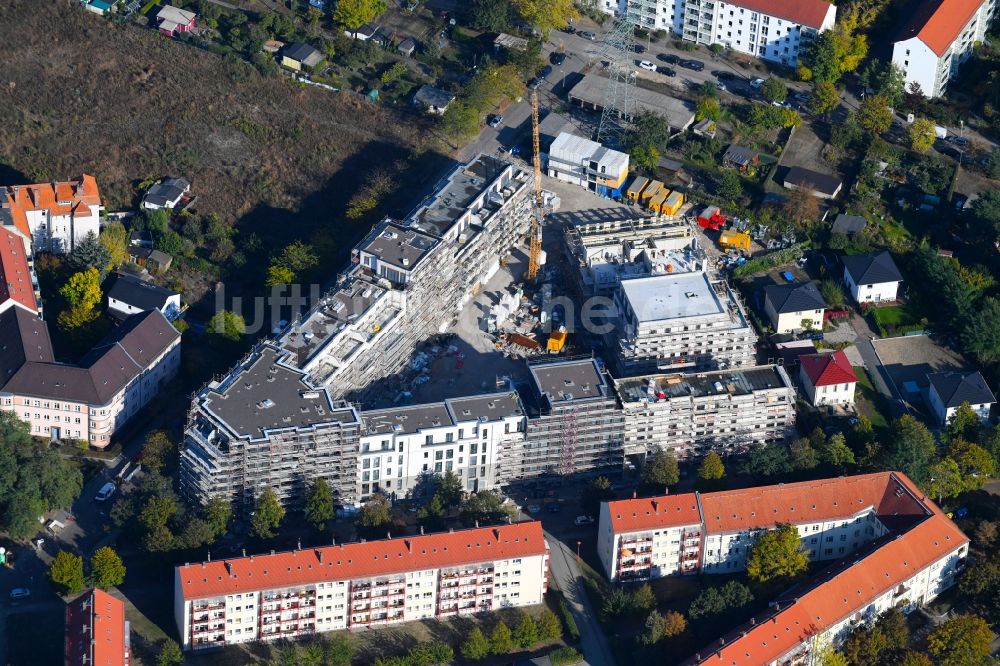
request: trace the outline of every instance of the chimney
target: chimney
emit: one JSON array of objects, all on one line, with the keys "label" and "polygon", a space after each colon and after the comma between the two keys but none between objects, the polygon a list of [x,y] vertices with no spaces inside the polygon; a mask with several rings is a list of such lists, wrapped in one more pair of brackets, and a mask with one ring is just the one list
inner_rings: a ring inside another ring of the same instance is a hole
[{"label": "chimney", "polygon": [[475,528],[479,529],[478,528],[480,527],[479,522],[478,520],[475,520]]},{"label": "chimney", "polygon": [[637,491],[635,490],[633,490],[633,494],[632,499],[636,499],[637,497]]},{"label": "chimney", "polygon": [[454,533],[454,528],[449,528],[449,533],[452,534]]},{"label": "chimney", "polygon": [[754,626],[755,624],[755,617],[751,617],[749,621],[751,626]]},{"label": "chimney", "polygon": [[[242,550],[242,556],[244,557],[248,556],[246,554],[246,550],[244,547]],[[252,560],[252,555],[251,558]]]},{"label": "chimney", "polygon": [[387,539],[391,539],[391,534],[388,530],[387,533]]},{"label": "chimney", "polygon": [[420,534],[423,535],[424,535],[424,527],[422,524],[420,527]]},{"label": "chimney", "polygon": [[334,535],[331,539],[331,544],[332,546],[336,546],[336,540]]},{"label": "chimney", "polygon": [[211,562],[211,553],[210,548],[207,552],[207,561]]}]

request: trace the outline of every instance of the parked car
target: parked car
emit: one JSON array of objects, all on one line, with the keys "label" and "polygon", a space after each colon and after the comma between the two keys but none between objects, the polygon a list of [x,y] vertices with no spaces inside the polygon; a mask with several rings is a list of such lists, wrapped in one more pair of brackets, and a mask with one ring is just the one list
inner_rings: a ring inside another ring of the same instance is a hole
[{"label": "parked car", "polygon": [[764,84],[765,80],[761,78],[755,78],[749,84],[751,88],[756,89],[760,89],[763,84]]},{"label": "parked car", "polygon": [[734,80],[738,78],[737,75],[731,72],[722,70],[714,70],[710,73],[718,79],[723,81],[728,80]]},{"label": "parked car", "polygon": [[10,599],[15,600],[24,599],[30,597],[31,593],[30,589],[26,588],[19,588],[13,588],[10,592]]},{"label": "parked car", "polygon": [[702,71],[705,66],[703,62],[692,59],[684,60],[679,63],[682,67],[689,69],[693,71]]},{"label": "parked car", "polygon": [[494,114],[489,117],[488,122],[489,126],[493,128],[497,128],[503,124],[503,116],[499,114]]},{"label": "parked car", "polygon": [[657,69],[656,65],[650,61],[646,60],[641,60],[636,62],[641,69],[648,71],[656,71]]},{"label": "parked car", "polygon": [[957,146],[964,147],[969,144],[969,139],[961,136],[950,136],[947,140],[951,143]]},{"label": "parked car", "polygon": [[639,54],[645,53],[647,49],[644,45],[636,43],[637,44],[633,44],[633,52]]},{"label": "parked car", "polygon": [[596,33],[589,31],[582,31],[577,33],[579,37],[592,41],[596,41]]},{"label": "parked car", "polygon": [[658,54],[656,58],[669,64],[677,64],[680,62],[680,58],[673,54]]},{"label": "parked car", "polygon": [[656,69],[657,72],[669,77],[676,77],[676,70],[670,67],[659,65]]},{"label": "parked car", "polygon": [[553,71],[553,67],[550,65],[546,65],[537,75],[537,79],[545,80]]},{"label": "parked car", "polygon": [[559,28],[560,31],[565,33],[568,34],[572,34],[576,33],[576,28],[571,25],[568,25],[562,28]]},{"label": "parked car", "polygon": [[537,505],[533,504],[527,506],[527,512],[531,514],[536,514],[541,512],[541,508]]},{"label": "parked car", "polygon": [[116,485],[112,482],[106,482],[99,490],[94,499],[99,502],[104,502],[111,498],[116,490]]},{"label": "parked car", "polygon": [[565,61],[567,56],[564,52],[553,52],[550,56],[550,61],[553,65],[558,66],[562,65]]},{"label": "parked car", "polygon": [[584,515],[580,515],[575,518],[574,523],[577,526],[589,525],[595,523],[594,519],[588,516]]},{"label": "parked car", "polygon": [[727,91],[727,88],[725,84],[721,81],[717,81],[716,84],[717,89],[721,91]]}]

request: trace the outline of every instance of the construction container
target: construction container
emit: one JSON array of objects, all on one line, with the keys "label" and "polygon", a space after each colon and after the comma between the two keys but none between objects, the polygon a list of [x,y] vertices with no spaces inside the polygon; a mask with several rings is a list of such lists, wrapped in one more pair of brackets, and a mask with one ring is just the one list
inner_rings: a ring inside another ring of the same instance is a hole
[{"label": "construction container", "polygon": [[697,221],[699,226],[706,229],[714,230],[718,230],[725,225],[726,219],[718,206],[707,206],[698,216]]},{"label": "construction container", "polygon": [[666,199],[664,203],[661,207],[661,214],[671,216],[675,216],[683,205],[684,201],[683,194],[677,191],[672,191]]},{"label": "construction container", "polygon": [[671,192],[665,188],[663,188],[648,201],[648,209],[660,215],[664,202]]},{"label": "construction container", "polygon": [[653,180],[646,186],[644,190],[640,193],[639,202],[644,205],[648,205],[648,201],[662,189],[665,187],[663,183],[659,181]]},{"label": "construction container", "polygon": [[749,251],[751,239],[748,233],[726,230],[721,233],[719,239],[719,244],[721,248]]},{"label": "construction container", "polygon": [[639,199],[640,195],[650,182],[649,179],[643,176],[637,176],[628,187],[626,191],[626,196],[628,203],[636,203]]},{"label": "construction container", "polygon": [[569,334],[562,328],[558,331],[552,332],[549,337],[547,343],[547,348],[548,352],[557,354],[563,351]]}]

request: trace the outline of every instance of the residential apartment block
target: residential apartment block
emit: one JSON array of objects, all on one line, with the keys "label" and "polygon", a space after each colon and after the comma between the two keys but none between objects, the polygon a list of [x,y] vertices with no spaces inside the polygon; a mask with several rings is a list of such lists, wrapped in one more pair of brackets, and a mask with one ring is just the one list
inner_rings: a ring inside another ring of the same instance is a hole
[{"label": "residential apartment block", "polygon": [[547,586],[548,548],[539,521],[309,549],[187,564],[175,568],[174,613],[184,650],[197,650],[251,641],[288,639],[327,631],[376,627],[424,619],[439,619],[542,603]]},{"label": "residential apartment block", "polygon": [[602,196],[620,196],[620,192],[629,171],[629,155],[603,146],[599,143],[562,131],[553,142],[549,150],[547,173],[551,177],[583,187]]},{"label": "residential apartment block", "polygon": [[716,280],[704,271],[623,280],[614,296],[620,322],[613,341],[617,346],[619,373],[626,375],[670,370],[679,371],[741,367],[754,365],[756,336],[738,296],[724,280]]},{"label": "residential apartment block", "polygon": [[956,75],[960,67],[972,54],[975,43],[983,41],[995,13],[996,0],[924,0],[893,43],[892,62],[902,70],[905,76],[906,85],[918,84],[924,95],[931,98],[943,95],[950,79]]},{"label": "residential apartment block", "polygon": [[99,589],[94,589],[67,605],[65,613],[64,666],[128,666],[130,662],[130,624],[125,618],[125,603],[110,594]]},{"label": "residential apartment block", "polygon": [[793,664],[819,647],[840,640],[851,627],[894,605],[909,610],[932,599],[954,584],[968,550],[968,540],[955,524],[904,475],[897,471],[703,494],[693,493],[602,503],[598,537],[598,554],[611,581],[632,581],[685,573],[733,573],[744,569],[755,538],[783,523],[797,527],[803,548],[813,561],[842,560],[851,564],[837,565],[804,592],[797,589],[793,598],[777,600],[765,616],[708,648],[686,663],[751,664]]},{"label": "residential apartment block", "polygon": [[59,440],[84,440],[97,449],[108,447],[114,432],[152,400],[168,381],[176,375],[180,364],[180,335],[158,310],[132,315],[117,327],[76,365],[58,363],[55,358],[45,322],[24,308],[14,307],[0,312],[0,337],[5,343],[0,353],[0,409],[12,412],[29,424],[31,435]]},{"label": "residential apartment block", "polygon": [[93,176],[84,175],[69,181],[0,187],[0,226],[17,231],[30,246],[32,254],[42,251],[58,254],[70,253],[88,234],[98,235],[100,228],[100,213],[103,209],[98,186]]},{"label": "residential apartment block", "polygon": [[0,227],[0,313],[11,307],[18,306],[34,314],[41,315],[41,297],[38,283],[29,249],[22,236],[6,227]]},{"label": "residential apartment block", "polygon": [[720,44],[741,53],[789,66],[795,66],[799,57],[815,34],[834,28],[837,7],[823,0],[739,0],[735,2],[724,2],[717,0],[621,0],[621,6],[614,0],[601,0],[602,8],[609,13],[629,11],[637,24],[648,30],[666,30],[683,39],[703,44]]},{"label": "residential apartment block", "polygon": [[784,440],[792,431],[795,421],[795,389],[783,366],[761,366],[705,373],[637,376],[614,380],[614,387],[622,406],[624,421],[624,453],[640,461],[660,449],[670,450],[680,460],[700,456],[710,450],[733,453],[747,449],[751,444]]}]

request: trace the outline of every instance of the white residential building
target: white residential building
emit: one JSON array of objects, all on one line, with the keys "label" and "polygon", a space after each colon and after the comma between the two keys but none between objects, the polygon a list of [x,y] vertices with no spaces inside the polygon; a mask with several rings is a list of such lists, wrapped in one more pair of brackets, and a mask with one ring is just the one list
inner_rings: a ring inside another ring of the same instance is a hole
[{"label": "white residential building", "polygon": [[[650,30],[666,30],[687,40],[703,44],[720,44],[741,53],[790,66],[795,66],[799,56],[813,37],[818,33],[834,28],[837,7],[823,0],[739,0],[735,2],[722,2],[718,0],[622,0],[641,27]],[[599,0],[604,11],[615,9],[619,12],[626,10],[626,6],[613,8],[614,0]]]},{"label": "white residential building", "polygon": [[990,410],[996,399],[985,379],[979,371],[968,373],[953,371],[929,373],[927,377],[929,385],[927,397],[931,408],[939,423],[946,424],[954,415],[956,410],[964,404],[968,404],[973,411],[985,422],[989,419]]},{"label": "white residential building", "polygon": [[547,173],[551,177],[583,187],[602,196],[621,196],[621,188],[628,174],[629,162],[629,155],[603,146],[599,143],[562,131],[553,142],[549,150]]},{"label": "white residential building", "polygon": [[857,378],[848,358],[841,349],[832,353],[806,354],[798,357],[800,365],[800,379],[808,402],[813,406],[853,404],[857,382]]},{"label": "white residential building", "polygon": [[70,181],[0,187],[0,224],[14,228],[31,243],[32,253],[43,251],[58,254],[70,253],[90,232],[96,237],[100,230],[100,213],[103,209],[98,186],[93,176],[83,175]]},{"label": "white residential building", "polygon": [[261,640],[289,639],[327,631],[376,627],[426,619],[443,619],[505,608],[542,604],[547,587],[549,553],[539,521],[324,547],[188,564],[175,568],[174,616],[184,650],[197,650]]},{"label": "white residential building", "polygon": [[995,0],[924,0],[921,5],[898,36],[893,45],[892,62],[904,72],[906,85],[918,84],[924,95],[931,98],[943,95],[950,79],[956,75],[960,67],[972,54],[975,43],[983,41],[993,17],[996,4]]},{"label": "white residential building", "polygon": [[822,330],[825,310],[825,301],[814,283],[807,282],[798,284],[769,285],[764,288],[764,309],[776,333],[783,334],[807,329]]},{"label": "white residential building", "polygon": [[892,302],[897,299],[898,288],[903,279],[888,251],[877,253],[842,257],[844,268],[843,280],[855,301],[860,304],[867,303]]}]

